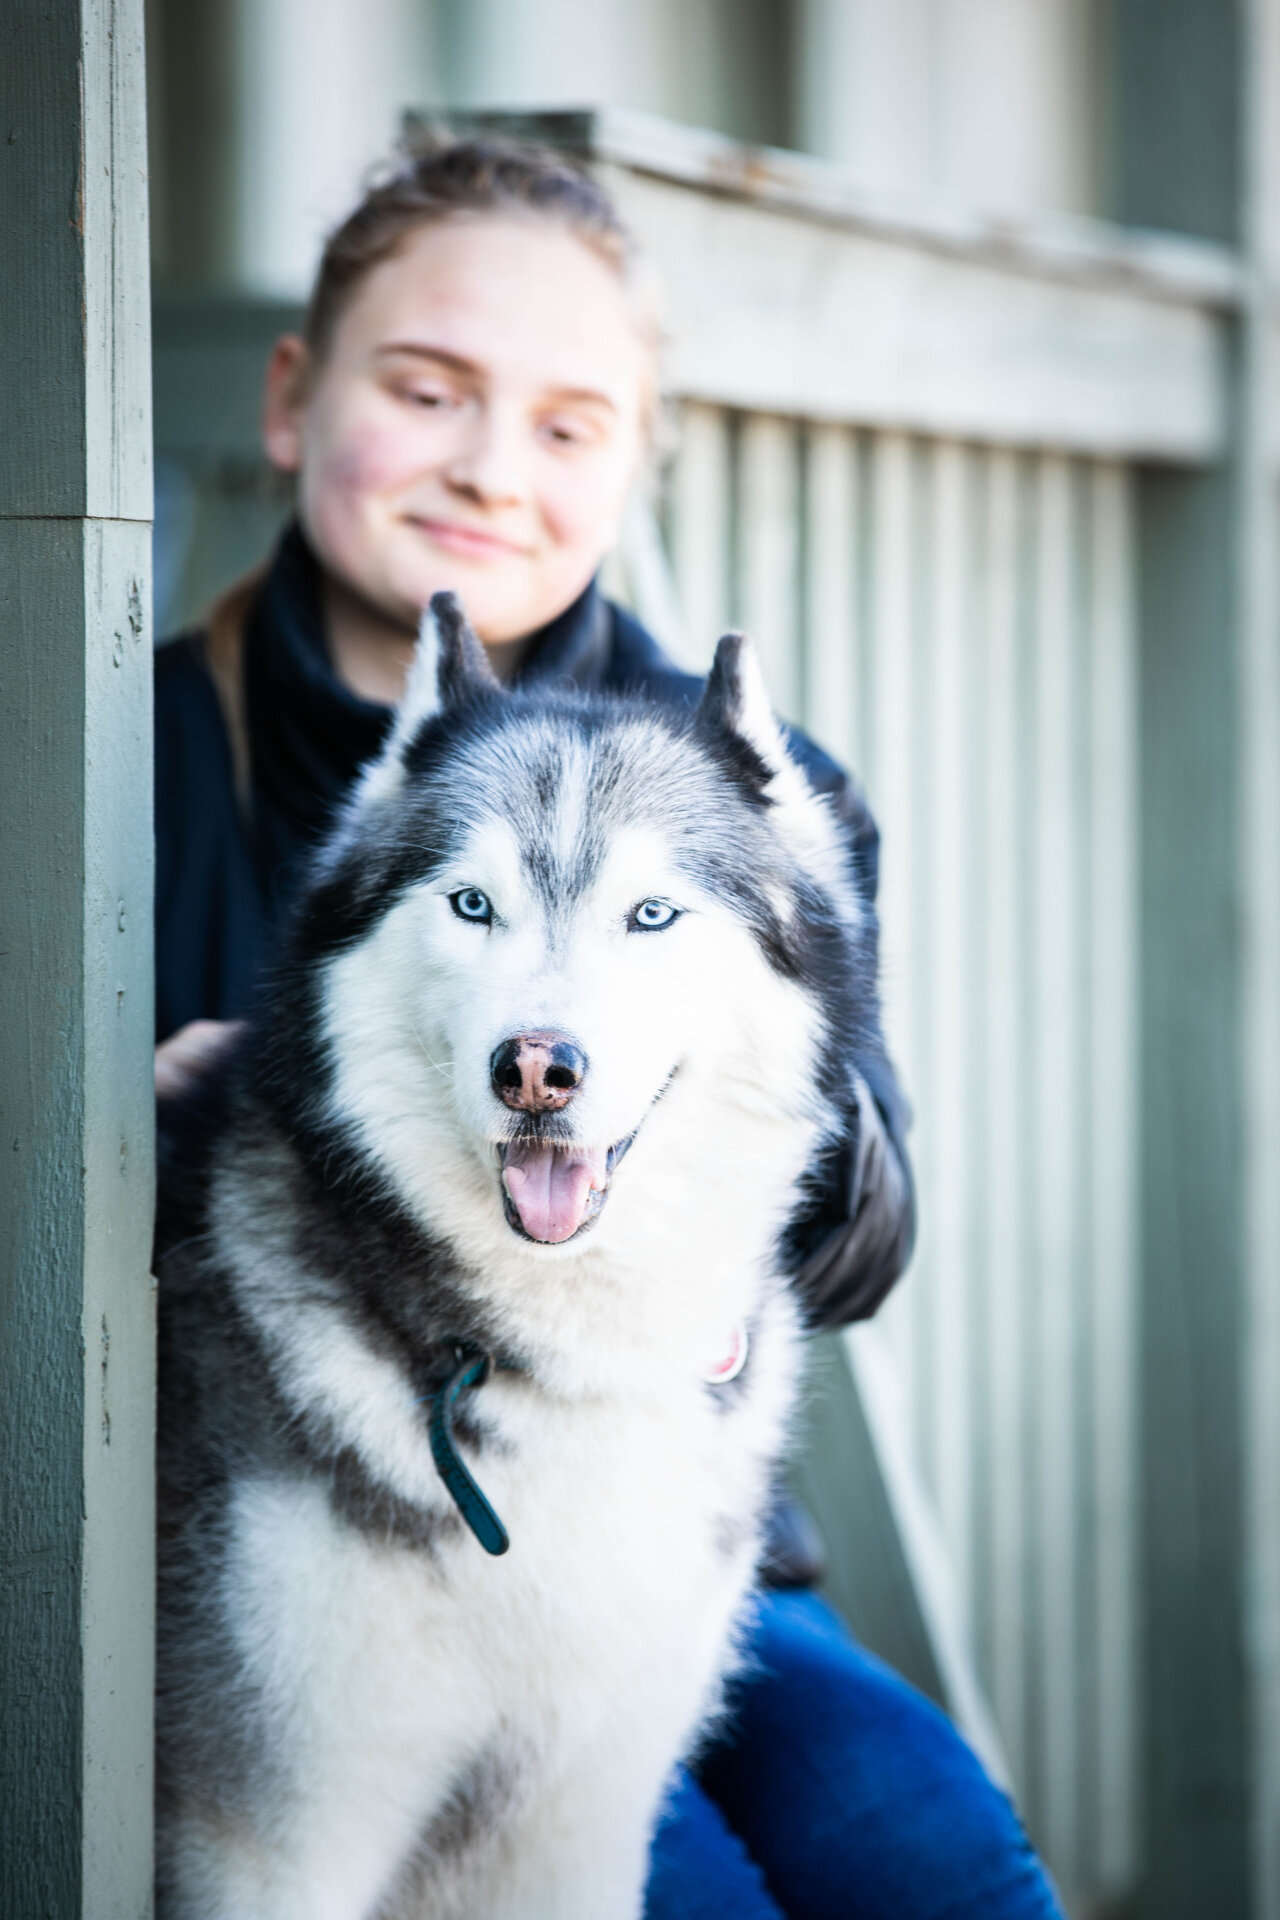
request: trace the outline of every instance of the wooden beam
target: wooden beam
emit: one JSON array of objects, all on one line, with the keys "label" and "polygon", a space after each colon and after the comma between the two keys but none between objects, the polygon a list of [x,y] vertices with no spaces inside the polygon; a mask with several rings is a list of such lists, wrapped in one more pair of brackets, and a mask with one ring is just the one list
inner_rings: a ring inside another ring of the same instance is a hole
[{"label": "wooden beam", "polygon": [[149,1266],[152,1196],[149,516],[151,505],[142,0],[10,0],[0,25],[0,180],[0,325],[9,376],[0,471],[0,763],[5,775],[5,829],[0,838],[0,1140],[0,1508],[5,1572],[0,1595],[0,1914],[64,1920],[137,1920],[150,1909],[151,1823],[153,1310]]},{"label": "wooden beam", "polygon": [[[715,197],[783,210],[818,223],[920,247],[938,254],[978,260],[1067,284],[1120,287],[1175,303],[1230,308],[1242,297],[1244,282],[1240,263],[1228,249],[1191,238],[1176,219],[1147,217],[1146,226],[1169,231],[1124,230],[1079,217],[987,215],[928,196],[877,191],[856,173],[804,153],[746,144],[721,134],[630,109],[610,107],[582,110],[450,113],[450,123],[541,141],[584,158],[701,190]],[[433,110],[408,110],[403,119],[407,138],[430,124]],[[1211,16],[1217,0],[1198,0]],[[1162,0],[1148,0],[1158,16]]]},{"label": "wooden beam", "polygon": [[469,123],[549,140],[592,160],[669,285],[676,326],[670,356],[670,383],[683,397],[740,409],[1045,449],[1199,463],[1221,450],[1227,431],[1219,320],[1242,296],[1239,262],[1223,248],[1168,236],[1126,234],[1084,220],[983,221],[872,194],[838,166],[617,110],[595,112],[468,116]]},{"label": "wooden beam", "polygon": [[658,265],[679,318],[670,353],[670,379],[681,395],[747,410],[871,425],[1005,444],[1200,463],[1221,447],[1225,430],[1218,316],[1209,306],[1152,296],[1146,289],[1068,278],[1029,258],[995,262],[982,251],[941,250],[918,239],[847,230],[776,207],[712,195],[614,165],[602,169],[618,204]]}]

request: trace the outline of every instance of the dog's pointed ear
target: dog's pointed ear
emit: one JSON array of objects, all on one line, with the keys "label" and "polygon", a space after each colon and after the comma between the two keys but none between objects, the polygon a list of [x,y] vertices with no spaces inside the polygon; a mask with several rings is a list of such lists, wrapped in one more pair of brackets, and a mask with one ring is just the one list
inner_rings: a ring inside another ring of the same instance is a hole
[{"label": "dog's pointed ear", "polygon": [[434,713],[451,709],[478,693],[497,690],[499,686],[482,645],[465,616],[460,600],[450,590],[436,592],[422,615],[417,645],[402,699],[397,709],[392,739],[404,745]]},{"label": "dog's pointed ear", "polygon": [[428,653],[432,661],[431,678],[435,698],[427,711],[447,710],[480,693],[498,691],[500,686],[483,646],[465,616],[460,600],[449,590],[434,594],[423,616],[411,683],[421,666],[425,676]]},{"label": "dog's pointed ear", "polygon": [[699,727],[729,741],[744,772],[770,806],[770,816],[780,834],[812,878],[821,883],[836,914],[851,927],[861,912],[851,880],[848,852],[827,797],[817,791],[789,749],[785,732],[774,713],[755,649],[744,635],[732,632],[720,638],[697,717]]},{"label": "dog's pointed ear", "polygon": [[381,754],[367,769],[359,790],[360,800],[381,798],[396,790],[403,776],[405,754],[425,723],[438,713],[446,713],[480,694],[501,689],[482,644],[466,619],[459,598],[448,590],[434,593],[420,623],[419,636],[404,690]]},{"label": "dog's pointed ear", "polygon": [[790,765],[782,732],[775,716],[754,646],[744,634],[729,631],[720,638],[698,712],[698,724],[711,731],[725,733],[747,744],[761,763],[767,783]]}]

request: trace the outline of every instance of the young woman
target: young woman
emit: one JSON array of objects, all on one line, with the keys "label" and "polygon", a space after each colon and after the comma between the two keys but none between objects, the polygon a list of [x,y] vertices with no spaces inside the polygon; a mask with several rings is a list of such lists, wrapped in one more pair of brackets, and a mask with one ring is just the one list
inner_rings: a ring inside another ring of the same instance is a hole
[{"label": "young woman", "polygon": [[[180,1091],[223,1044],[247,1006],[304,857],[384,733],[407,670],[420,610],[439,587],[457,590],[500,675],[513,679],[561,678],[657,701],[693,701],[699,691],[632,618],[602,599],[594,581],[646,452],[656,394],[655,338],[629,242],[605,196],[585,175],[539,151],[469,140],[426,151],[370,193],[326,246],[303,334],[278,341],[267,372],[264,439],[269,459],[297,479],[297,514],[267,570],[224,596],[204,633],[173,642],[157,655],[157,1086],[162,1095]],[[803,1582],[794,1523],[773,1551],[773,1587],[760,1595],[748,1666],[723,1735],[676,1784],[655,1838],[647,1910],[653,1920],[732,1914],[736,1920],[941,1920],[941,1916],[1026,1920],[1056,1914],[1054,1899],[1008,1805],[940,1714],[858,1648]],[[814,1326],[836,1326],[873,1310],[905,1264],[913,1227],[903,1105],[880,1037],[870,1035],[858,1061],[861,1102],[795,1236],[800,1286]],[[793,750],[842,815],[870,909],[876,889],[877,833],[857,787],[798,733]]]}]

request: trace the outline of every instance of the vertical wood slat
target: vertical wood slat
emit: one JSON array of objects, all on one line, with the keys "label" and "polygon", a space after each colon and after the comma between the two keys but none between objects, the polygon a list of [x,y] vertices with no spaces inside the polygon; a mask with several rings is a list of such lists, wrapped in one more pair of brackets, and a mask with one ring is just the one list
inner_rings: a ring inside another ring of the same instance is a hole
[{"label": "vertical wood slat", "polygon": [[1038,1615],[1037,1763],[1046,1843],[1069,1886],[1076,1881],[1078,1824],[1077,1765],[1079,1709],[1076,1668],[1077,1592],[1074,1375],[1076,1358],[1073,1304],[1078,1275],[1077,1103],[1079,1099],[1079,923],[1073,735],[1077,717],[1074,680],[1071,468],[1062,456],[1042,455],[1039,464],[1035,541],[1036,601],[1034,722],[1035,816],[1033,931],[1035,988],[1034,1203],[1036,1213],[1035,1338]]},{"label": "vertical wood slat", "polygon": [[837,426],[812,426],[806,436],[805,616],[803,685],[805,726],[843,766],[856,769],[860,759],[859,654],[864,641],[859,622],[859,473],[857,440],[850,430]]},{"label": "vertical wood slat", "polygon": [[684,639],[690,664],[703,670],[710,664],[717,638],[731,624],[729,586],[730,542],[730,480],[728,424],[725,410],[692,402],[683,406],[679,439],[670,488],[671,555],[683,614]]},{"label": "vertical wood slat", "polygon": [[[916,561],[913,520],[912,444],[904,435],[882,434],[874,440],[870,459],[871,517],[870,557],[871,707],[866,775],[881,833],[880,909],[883,993],[888,1040],[908,1093],[918,1085],[916,969],[923,952],[916,936],[912,868],[916,834],[917,769],[914,742],[917,694],[913,655],[913,572]],[[923,1293],[916,1264],[910,1288],[899,1289],[886,1305],[884,1323],[901,1375],[909,1416],[914,1426],[920,1398],[928,1389],[920,1375],[919,1344]]]},{"label": "vertical wood slat", "polygon": [[973,1316],[971,1254],[973,1067],[970,1059],[973,925],[969,802],[970,640],[972,553],[968,456],[957,443],[943,442],[934,448],[930,519],[926,536],[931,553],[928,629],[930,816],[929,902],[925,916],[932,1069],[927,1090],[934,1176],[931,1196],[935,1325],[929,1393],[934,1409],[931,1477],[966,1611],[971,1605]]},{"label": "vertical wood slat", "polygon": [[986,910],[984,1057],[986,1132],[985,1166],[986,1400],[990,1560],[985,1575],[993,1700],[1017,1780],[1025,1779],[1027,1754],[1027,1425],[1025,1177],[1027,1168],[1023,1032],[1025,1005],[1022,878],[1024,719],[1020,697],[1020,468],[1018,455],[997,449],[988,454],[983,537],[986,555],[984,695],[987,713],[984,783]]},{"label": "vertical wood slat", "polygon": [[741,625],[754,641],[776,709],[787,718],[799,720],[802,705],[801,658],[799,643],[799,568],[800,556],[798,435],[795,423],[772,415],[749,415],[743,421],[739,442],[737,558],[741,599]]},{"label": "vertical wood slat", "polygon": [[1090,1254],[1094,1543],[1093,1598],[1089,1628],[1094,1641],[1096,1751],[1090,1756],[1097,1806],[1097,1876],[1105,1891],[1123,1890],[1137,1868],[1136,1601],[1133,1546],[1138,1525],[1134,1388],[1137,1377],[1137,999],[1136,586],[1132,571],[1133,534],[1130,480],[1122,467],[1102,464],[1095,469],[1090,506],[1092,560],[1090,733],[1092,752],[1090,963],[1091,973],[1090,1091],[1092,1208]]}]

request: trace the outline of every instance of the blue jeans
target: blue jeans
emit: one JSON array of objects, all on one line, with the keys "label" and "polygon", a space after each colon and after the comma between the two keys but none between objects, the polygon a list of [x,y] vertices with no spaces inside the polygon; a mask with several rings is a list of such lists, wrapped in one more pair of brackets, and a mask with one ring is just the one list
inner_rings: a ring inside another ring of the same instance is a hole
[{"label": "blue jeans", "polygon": [[734,1686],[728,1728],[692,1772],[679,1773],[654,1839],[644,1920],[1062,1920],[1061,1909],[1010,1804],[942,1714],[878,1660],[857,1645],[825,1603],[808,1592],[759,1595],[748,1670]]}]

